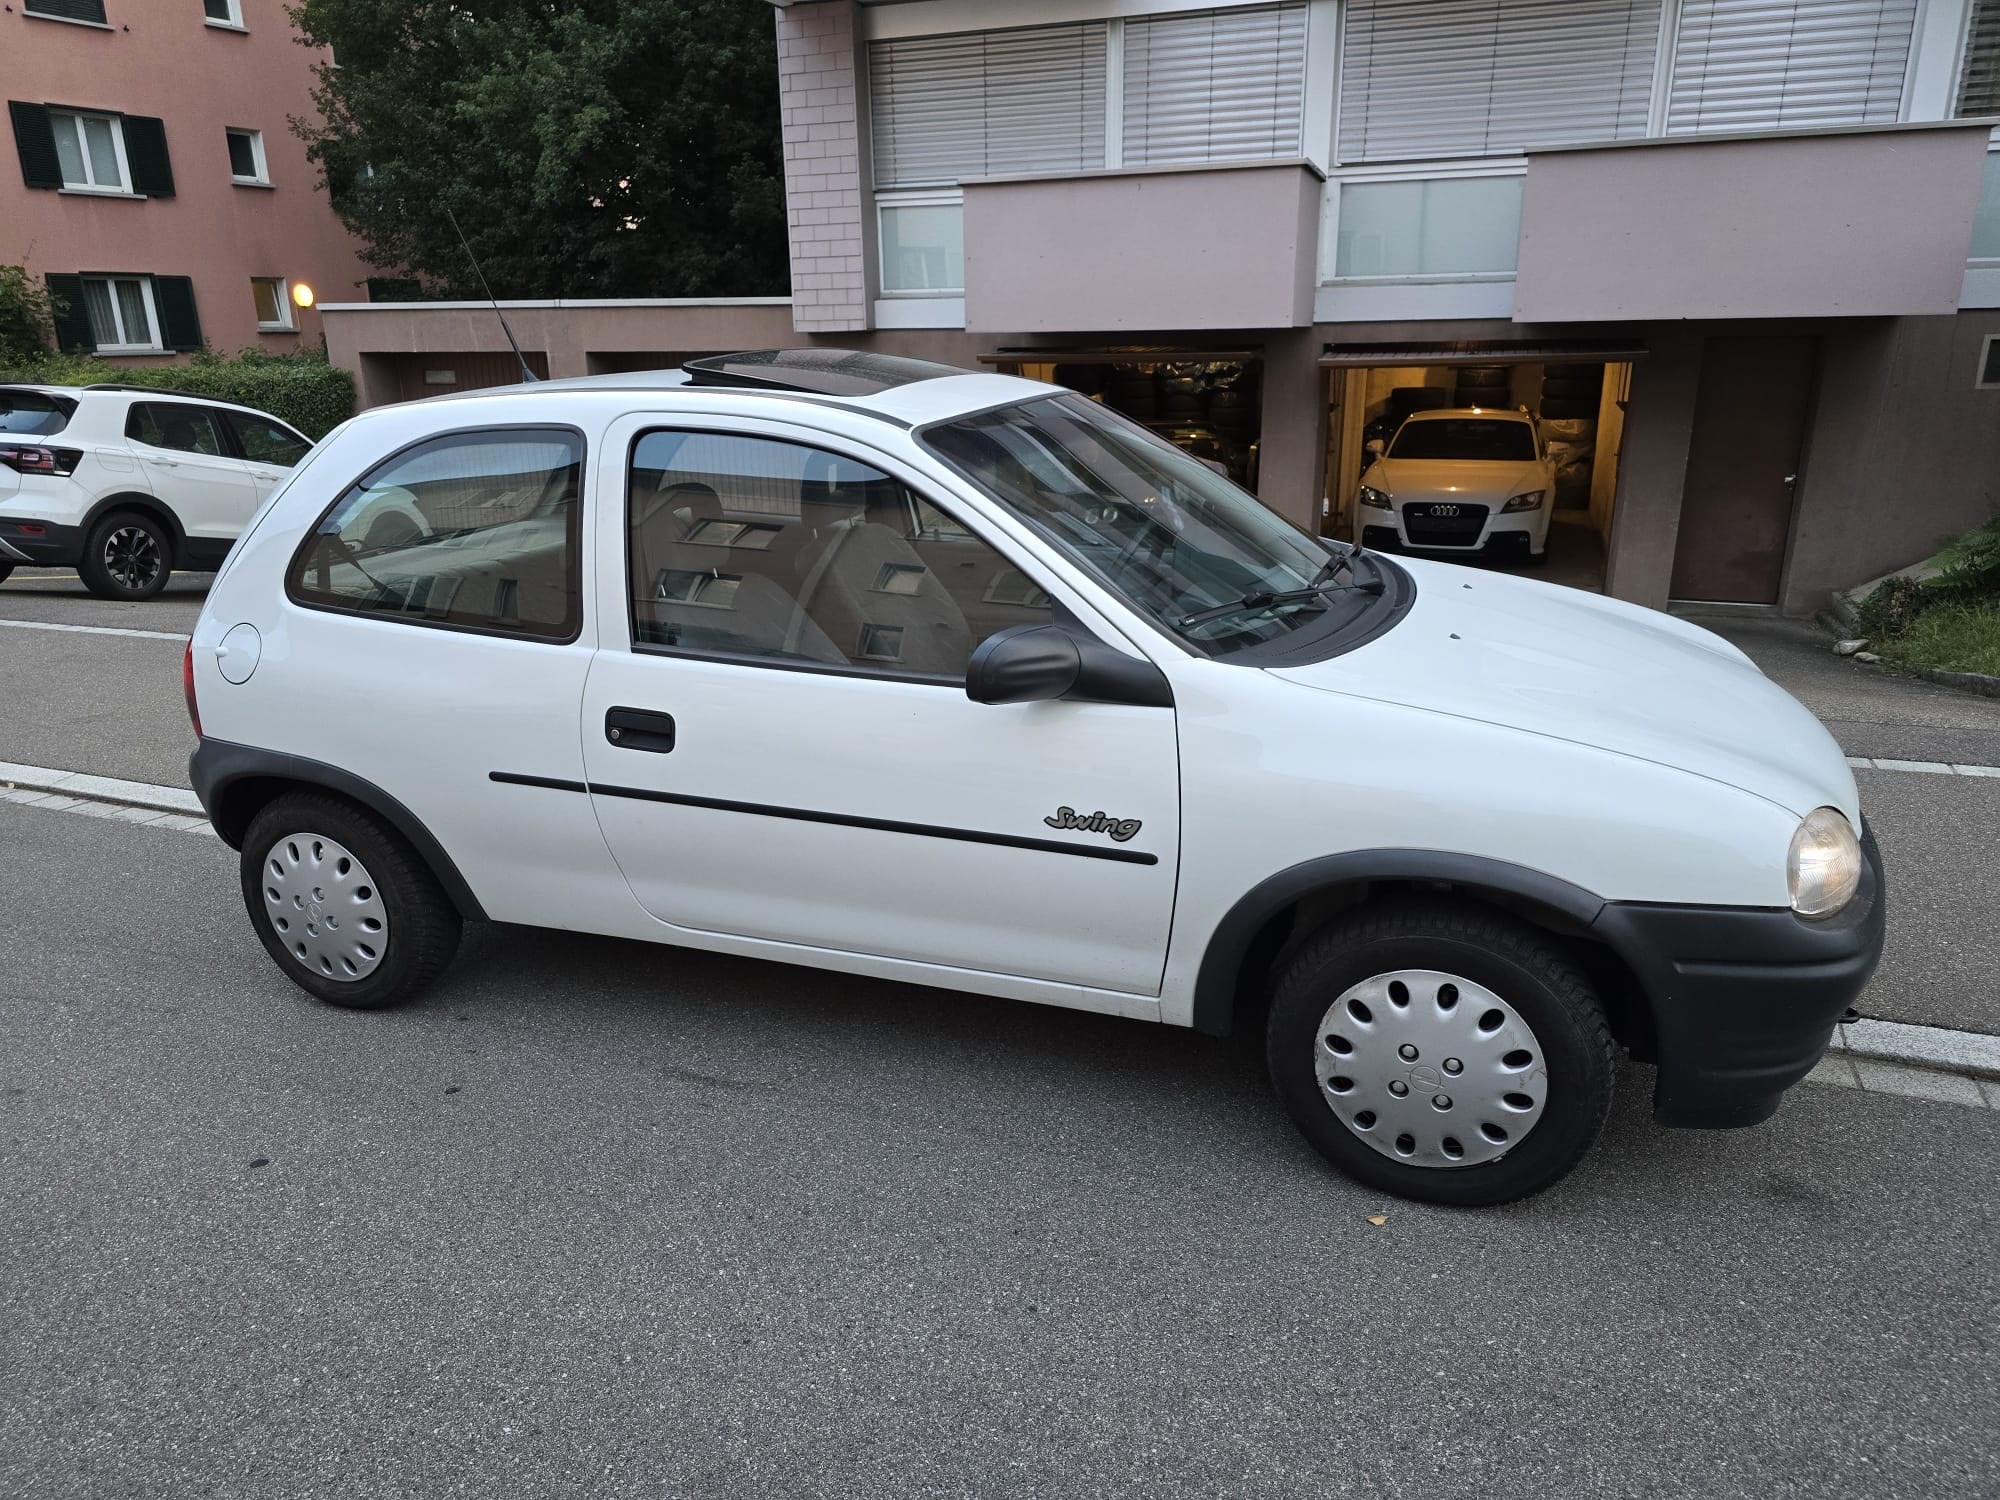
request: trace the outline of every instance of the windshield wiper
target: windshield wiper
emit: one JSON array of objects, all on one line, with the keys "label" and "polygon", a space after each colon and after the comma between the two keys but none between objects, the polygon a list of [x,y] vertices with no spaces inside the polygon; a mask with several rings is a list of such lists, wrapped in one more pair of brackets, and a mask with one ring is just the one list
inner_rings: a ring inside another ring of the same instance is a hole
[{"label": "windshield wiper", "polygon": [[[1261,590],[1251,592],[1237,600],[1198,611],[1180,618],[1178,626],[1185,628],[1219,619],[1237,613],[1262,610],[1285,604],[1320,599],[1331,592],[1351,590],[1378,596],[1385,590],[1381,572],[1372,555],[1355,548],[1350,552],[1334,554],[1321,568],[1311,584],[1302,588],[1281,591]],[[1375,575],[1364,583],[1353,566],[1357,560],[1368,562]],[[1333,582],[1334,575],[1342,565],[1346,566],[1351,580],[1344,584]]]}]

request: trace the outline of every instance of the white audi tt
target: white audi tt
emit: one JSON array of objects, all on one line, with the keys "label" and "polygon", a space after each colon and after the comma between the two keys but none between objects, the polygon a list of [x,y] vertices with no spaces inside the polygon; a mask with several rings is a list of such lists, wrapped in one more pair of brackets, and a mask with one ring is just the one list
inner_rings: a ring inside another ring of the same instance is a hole
[{"label": "white audi tt", "polygon": [[1355,538],[1365,546],[1399,550],[1523,557],[1538,563],[1544,558],[1554,487],[1554,468],[1533,418],[1524,412],[1478,408],[1423,410],[1409,416],[1363,476],[1355,510]]}]

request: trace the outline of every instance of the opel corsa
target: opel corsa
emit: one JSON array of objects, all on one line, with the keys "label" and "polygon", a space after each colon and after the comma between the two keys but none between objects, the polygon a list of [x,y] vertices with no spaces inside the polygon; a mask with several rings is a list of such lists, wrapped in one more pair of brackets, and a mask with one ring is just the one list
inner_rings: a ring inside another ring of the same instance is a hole
[{"label": "opel corsa", "polygon": [[187,655],[195,789],[241,863],[242,894],[258,936],[283,973],[324,1002],[367,1009],[405,1000],[439,976],[470,919],[636,938],[1225,1033],[1261,1025],[1276,1093],[1303,1135],[1336,1167],[1376,1189],[1445,1203],[1490,1205],[1547,1187],[1576,1165],[1607,1117],[1619,1047],[1656,1064],[1655,1118],[1678,1127],[1755,1124],[1813,1065],[1877,962],[1885,920],[1882,876],[1846,761],[1823,727],[1728,643],[1672,617],[1550,586],[1331,544],[1296,529],[1199,461],[1095,403],[1040,383],[873,355],[813,349],[716,357],[675,371],[554,382],[369,411],[322,440],[252,523],[211,590]]}]

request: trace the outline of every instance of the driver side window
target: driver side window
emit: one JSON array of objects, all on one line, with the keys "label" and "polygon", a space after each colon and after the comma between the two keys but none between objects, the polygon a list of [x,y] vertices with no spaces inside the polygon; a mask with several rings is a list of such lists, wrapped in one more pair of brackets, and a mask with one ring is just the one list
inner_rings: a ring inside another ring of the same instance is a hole
[{"label": "driver side window", "polygon": [[786,441],[713,432],[652,431],[636,443],[629,478],[629,575],[635,648],[748,658],[948,682],[962,681],[972,652],[987,636],[1014,625],[1044,623],[1051,617],[1050,597],[990,546],[889,474],[845,455]]}]

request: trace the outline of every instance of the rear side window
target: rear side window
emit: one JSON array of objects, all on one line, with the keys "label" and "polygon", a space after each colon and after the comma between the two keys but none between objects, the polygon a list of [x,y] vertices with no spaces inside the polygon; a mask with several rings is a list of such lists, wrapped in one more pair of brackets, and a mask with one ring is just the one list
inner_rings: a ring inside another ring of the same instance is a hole
[{"label": "rear side window", "polygon": [[425,624],[554,641],[573,640],[581,630],[579,489],[585,448],[579,435],[564,429],[500,429],[441,436],[405,450],[368,473],[333,504],[303,544],[287,576],[287,595],[299,604]]},{"label": "rear side window", "polygon": [[181,403],[138,402],[134,404],[128,416],[126,432],[129,439],[157,448],[213,456],[225,456],[228,451],[218,421],[219,414],[207,407]]},{"label": "rear side window", "polygon": [[273,420],[245,413],[227,412],[223,417],[234,430],[244,457],[250,461],[286,468],[295,467],[312,445],[301,436]]},{"label": "rear side window", "polygon": [[62,432],[75,408],[75,402],[37,392],[21,391],[0,391],[0,433],[33,436],[50,436]]}]

